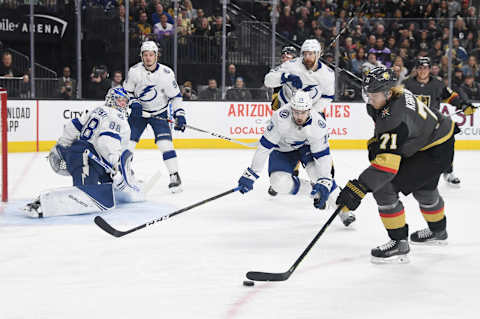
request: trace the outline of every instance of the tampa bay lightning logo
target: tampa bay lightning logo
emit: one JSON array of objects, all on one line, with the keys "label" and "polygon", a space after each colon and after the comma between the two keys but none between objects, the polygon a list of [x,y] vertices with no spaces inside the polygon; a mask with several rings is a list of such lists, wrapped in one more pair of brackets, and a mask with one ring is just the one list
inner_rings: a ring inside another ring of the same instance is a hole
[{"label": "tampa bay lightning logo", "polygon": [[139,93],[138,99],[143,102],[149,102],[155,99],[156,98],[158,93],[156,89],[155,90],[155,85],[149,85],[144,88],[140,94]]},{"label": "tampa bay lightning logo", "polygon": [[274,126],[273,122],[270,121],[268,124],[266,129],[268,130],[266,131],[271,131],[272,130]]},{"label": "tampa bay lightning logo", "polygon": [[280,117],[285,119],[285,118],[289,117],[290,113],[288,110],[283,110],[281,111],[280,111],[279,115]]},{"label": "tampa bay lightning logo", "polygon": [[324,120],[320,119],[318,120],[318,124],[321,128],[325,128],[326,126],[326,124]]}]

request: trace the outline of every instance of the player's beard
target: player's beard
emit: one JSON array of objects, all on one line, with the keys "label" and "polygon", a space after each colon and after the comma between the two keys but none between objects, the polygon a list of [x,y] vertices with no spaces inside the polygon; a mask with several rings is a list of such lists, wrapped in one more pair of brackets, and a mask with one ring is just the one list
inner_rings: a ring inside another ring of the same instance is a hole
[{"label": "player's beard", "polygon": [[303,62],[306,68],[308,69],[312,69],[314,67],[315,63],[315,61],[308,61],[304,59]]}]

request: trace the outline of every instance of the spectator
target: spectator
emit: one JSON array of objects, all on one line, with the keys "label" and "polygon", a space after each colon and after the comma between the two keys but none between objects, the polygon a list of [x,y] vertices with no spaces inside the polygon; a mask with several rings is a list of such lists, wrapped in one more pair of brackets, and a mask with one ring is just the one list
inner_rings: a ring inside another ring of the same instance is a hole
[{"label": "spectator", "polygon": [[384,66],[381,62],[377,61],[376,56],[377,55],[373,52],[369,52],[368,54],[367,61],[362,66],[362,71],[365,76],[372,68],[379,67]]},{"label": "spectator", "polygon": [[114,72],[113,73],[111,84],[111,87],[114,88],[122,87],[123,79],[123,73],[120,71],[118,70]]},{"label": "spectator", "polygon": [[148,18],[148,12],[146,0],[138,0],[134,2],[137,4],[135,4],[133,12],[135,16],[135,21],[139,21],[140,19],[140,14],[143,12],[147,13],[147,21],[151,21]]},{"label": "spectator", "polygon": [[468,58],[468,62],[461,68],[465,76],[468,74],[470,74],[474,76],[475,80],[476,80],[480,79],[480,68],[477,62],[477,60],[475,56],[471,56]]},{"label": "spectator", "polygon": [[434,63],[439,63],[441,58],[444,54],[444,52],[442,46],[442,41],[438,39],[434,41],[433,46],[430,50],[429,55],[429,56]]},{"label": "spectator", "polygon": [[393,65],[393,69],[397,76],[398,82],[396,83],[401,84],[407,77],[408,73],[408,69],[404,66],[403,59],[402,57],[398,56],[397,56],[394,61]]},{"label": "spectator", "polygon": [[440,75],[440,68],[438,64],[433,64],[431,69],[431,73],[432,77],[437,79],[441,81],[442,81],[442,77]]},{"label": "spectator", "polygon": [[235,85],[237,76],[236,71],[236,67],[234,64],[230,64],[228,67],[227,73],[226,76],[226,84],[224,84],[228,87],[234,87]]},{"label": "spectator", "polygon": [[156,24],[161,22],[161,16],[164,15],[167,17],[167,22],[172,25],[174,25],[174,20],[172,16],[166,11],[164,9],[163,5],[160,3],[158,3],[155,7],[155,11],[152,15],[151,17],[152,23],[155,27]]},{"label": "spectator", "polygon": [[6,88],[9,92],[9,95],[15,97],[27,97],[29,88],[28,89],[29,78],[28,74],[24,74],[12,66],[13,60],[12,54],[8,51],[4,51],[2,55],[2,59],[0,67],[0,77],[5,77],[9,78],[16,77],[23,77],[21,82],[18,80],[2,80],[3,84],[2,86]]},{"label": "spectator", "polygon": [[191,0],[185,0],[184,2],[184,6],[186,13],[185,18],[190,19],[188,20],[193,21],[196,17],[197,19],[197,10],[193,8],[193,6]]},{"label": "spectator", "polygon": [[460,86],[459,91],[463,99],[470,100],[480,101],[480,85],[479,83],[475,81],[474,75],[470,73],[467,73],[465,77],[464,83]]},{"label": "spectator", "polygon": [[214,79],[209,79],[208,82],[208,87],[205,89],[199,92],[199,94],[198,98],[201,100],[210,100],[214,101],[217,100],[221,100],[221,93],[218,89],[217,85],[217,81]]},{"label": "spectator", "polygon": [[313,39],[315,39],[320,43],[322,47],[325,47],[325,44],[326,40],[324,36],[323,35],[323,30],[319,27],[315,27],[317,28],[313,29]]},{"label": "spectator", "polygon": [[279,19],[278,23],[279,33],[286,37],[286,38],[291,39],[291,37],[295,29],[296,25],[296,20],[294,16],[292,15],[291,11],[291,7],[287,6],[286,5],[283,9],[282,14],[281,13]]},{"label": "spectator", "polygon": [[352,68],[352,72],[357,75],[361,77],[362,75],[362,65],[367,62],[367,60],[365,54],[365,49],[362,47],[361,47],[356,50],[356,54],[354,59],[352,59],[352,64],[351,62]]},{"label": "spectator", "polygon": [[160,22],[154,25],[154,31],[155,38],[159,41],[170,39],[170,36],[173,34],[174,28],[173,24],[168,23],[168,19],[166,15],[162,14]]},{"label": "spectator", "polygon": [[[198,8],[200,9],[197,9],[197,17],[192,20],[192,22],[194,26],[195,30],[200,28],[202,24],[202,20],[205,18],[203,9],[202,8]],[[207,18],[207,22],[208,24],[208,20]]]},{"label": "spectator", "polygon": [[182,91],[181,92],[183,96],[183,100],[197,100],[197,95],[195,91],[194,91],[192,87],[192,83],[190,81],[186,81],[183,85],[182,87]]},{"label": "spectator", "polygon": [[152,33],[152,28],[150,24],[148,22],[148,17],[146,12],[144,11],[143,11],[139,13],[139,21],[136,25],[136,29],[134,33],[133,37],[141,42],[143,42],[149,39]]},{"label": "spectator", "polygon": [[16,69],[15,69],[12,64],[13,60],[12,55],[9,51],[5,51],[2,55],[2,63],[0,66],[0,76],[5,77],[19,77],[23,74]]},{"label": "spectator", "polygon": [[370,49],[368,53],[372,52],[375,53],[377,60],[381,63],[387,67],[390,67],[392,63],[391,60],[391,52],[389,48],[385,47],[384,43],[384,39],[382,37],[378,37],[377,39],[376,37],[376,42],[375,47]]},{"label": "spectator", "polygon": [[252,100],[252,96],[249,90],[244,87],[244,81],[242,77],[237,77],[235,83],[235,87],[231,89],[228,90],[226,96],[227,100],[236,101],[250,101]]},{"label": "spectator", "polygon": [[454,73],[454,75],[452,79],[452,89],[457,92],[458,92],[464,80],[464,75],[461,69],[459,68],[455,68]]},{"label": "spectator", "polygon": [[103,100],[107,92],[110,88],[110,83],[107,78],[108,78],[108,71],[105,65],[101,65],[99,66],[94,66],[90,75],[90,80],[87,86],[87,98],[101,100]]},{"label": "spectator", "polygon": [[59,97],[63,99],[72,99],[76,97],[76,91],[77,87],[76,84],[76,80],[72,79],[71,76],[71,72],[70,67],[66,66],[63,69],[63,77],[59,78],[58,81],[58,87]]},{"label": "spectator", "polygon": [[292,35],[292,40],[298,44],[301,45],[304,41],[310,37],[310,33],[309,29],[306,29],[304,20],[300,19],[298,20],[297,21],[297,26]]}]

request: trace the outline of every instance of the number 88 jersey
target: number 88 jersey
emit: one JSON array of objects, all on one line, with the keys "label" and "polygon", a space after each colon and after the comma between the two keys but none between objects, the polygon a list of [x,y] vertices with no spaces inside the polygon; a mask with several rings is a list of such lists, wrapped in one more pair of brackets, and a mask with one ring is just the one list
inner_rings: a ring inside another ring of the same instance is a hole
[{"label": "number 88 jersey", "polygon": [[116,164],[123,150],[127,149],[130,136],[130,128],[124,113],[110,107],[96,107],[93,111],[86,113],[79,118],[75,118],[65,126],[63,134],[59,139],[58,143],[65,147],[70,146],[74,141],[78,139],[86,141],[93,145],[96,152],[100,155],[102,159],[112,165]]}]

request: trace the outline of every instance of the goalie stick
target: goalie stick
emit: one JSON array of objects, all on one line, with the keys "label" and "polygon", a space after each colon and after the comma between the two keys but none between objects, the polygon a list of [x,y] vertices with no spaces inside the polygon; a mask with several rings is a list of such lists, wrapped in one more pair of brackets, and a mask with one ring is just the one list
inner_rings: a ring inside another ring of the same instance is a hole
[{"label": "goalie stick", "polygon": [[340,212],[343,206],[337,206],[336,210],[330,217],[325,224],[310,243],[307,247],[297,259],[294,263],[286,272],[280,273],[259,272],[255,271],[251,271],[247,272],[246,277],[251,280],[256,281],[285,281],[290,277],[297,267],[308,253],[325,231],[326,229],[336,217]]},{"label": "goalie stick", "polygon": [[237,191],[241,188],[237,187],[227,191],[196,203],[178,210],[174,212],[156,219],[152,220],[148,222],[125,231],[121,231],[114,228],[101,217],[97,215],[94,219],[95,224],[103,230],[113,236],[118,238],[124,236],[128,234],[152,225],[158,222],[165,220],[199,206],[227,195]]},{"label": "goalie stick", "polygon": [[[222,139],[241,145],[252,148],[257,147],[258,143],[259,142],[253,143],[245,143],[240,141],[220,134],[195,127],[186,124],[185,127],[196,131],[208,134],[214,137]],[[143,117],[149,117],[158,119],[166,121],[169,123],[175,123],[175,121],[171,119],[156,116],[160,113],[150,113],[143,111],[142,114]]]}]

